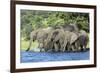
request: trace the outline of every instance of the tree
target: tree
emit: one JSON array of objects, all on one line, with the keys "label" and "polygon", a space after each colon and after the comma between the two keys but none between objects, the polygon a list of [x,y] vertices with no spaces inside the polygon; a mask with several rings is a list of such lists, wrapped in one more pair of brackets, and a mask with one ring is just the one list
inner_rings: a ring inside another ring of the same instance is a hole
[{"label": "tree", "polygon": [[53,27],[53,28],[57,26],[67,25],[71,23],[73,24],[74,22],[78,27],[80,29],[82,29],[86,31],[87,32],[89,32],[89,14],[87,13],[70,12],[55,11],[48,11],[34,10],[21,10],[21,32],[22,36],[28,38],[29,35],[31,31],[39,28]]}]

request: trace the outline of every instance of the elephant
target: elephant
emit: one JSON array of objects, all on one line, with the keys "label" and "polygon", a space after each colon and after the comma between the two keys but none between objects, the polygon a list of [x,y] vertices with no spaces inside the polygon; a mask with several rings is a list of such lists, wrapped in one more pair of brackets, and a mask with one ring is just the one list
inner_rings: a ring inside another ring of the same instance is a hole
[{"label": "elephant", "polygon": [[54,44],[52,40],[50,40],[46,39],[44,43],[44,47],[42,47],[46,49],[44,50],[47,52],[53,52],[54,50]]},{"label": "elephant", "polygon": [[79,49],[85,51],[87,48],[86,47],[88,43],[89,39],[88,34],[87,35],[86,31],[82,30],[80,30],[79,35],[79,47],[82,49]]},{"label": "elephant", "polygon": [[65,31],[65,37],[63,47],[63,51],[72,51],[70,50],[75,51],[76,51],[76,40],[78,40],[78,36],[79,37],[77,32],[75,32]]},{"label": "elephant", "polygon": [[49,35],[46,41],[47,41],[46,44],[46,46],[49,46],[45,48],[48,48],[46,49],[53,51],[53,52],[57,52],[61,50],[62,47],[63,49],[63,45],[60,44],[63,44],[65,38],[64,35],[65,34],[63,29],[56,29],[52,30],[52,31]]},{"label": "elephant", "polygon": [[72,51],[76,51],[85,50],[86,48],[86,46],[88,42],[88,37],[87,33],[83,30],[78,31],[78,29],[76,25],[70,24],[71,25],[67,25],[66,27],[61,26],[56,28],[49,27],[47,28],[42,28],[35,30],[30,33],[30,40],[28,48],[26,51],[29,51],[32,43],[33,42],[36,40],[37,40],[39,44],[38,47],[39,49],[40,47],[40,52],[59,52]]},{"label": "elephant", "polygon": [[56,52],[59,51],[65,52],[63,50],[64,47],[63,46],[65,38],[65,33],[63,29],[56,29],[53,33],[53,35],[51,39],[52,39],[54,43],[54,47]]},{"label": "elephant", "polygon": [[30,33],[30,38],[29,45],[26,51],[29,51],[32,43],[33,42],[37,39],[37,33],[42,29],[38,29],[33,31]]},{"label": "elephant", "polygon": [[48,36],[48,35],[52,29],[53,28],[50,27],[46,28],[42,28],[35,30],[30,33],[30,40],[28,48],[26,51],[29,51],[32,43],[33,42],[36,40],[37,40],[39,44],[38,48],[40,48],[40,51],[44,50],[45,52],[45,49],[43,49],[44,45],[44,42]]},{"label": "elephant", "polygon": [[84,30],[80,30],[78,33],[78,37],[71,45],[72,49],[73,47],[75,51],[84,51],[88,49],[86,47],[89,40],[89,38],[87,34]]},{"label": "elephant", "polygon": [[77,25],[75,24],[70,24],[66,25],[63,25],[62,28],[66,31],[74,32],[74,31],[78,32],[79,30]]},{"label": "elephant", "polygon": [[44,47],[47,48],[49,50],[57,52],[61,51],[59,52],[65,52],[67,50],[68,52],[71,48],[74,52],[76,49],[74,48],[74,44],[77,39],[78,39],[78,35],[74,32],[67,31],[63,31],[65,30],[61,28],[60,29],[56,29],[52,31],[49,35],[47,40],[45,41],[47,41],[46,44],[48,47]]}]

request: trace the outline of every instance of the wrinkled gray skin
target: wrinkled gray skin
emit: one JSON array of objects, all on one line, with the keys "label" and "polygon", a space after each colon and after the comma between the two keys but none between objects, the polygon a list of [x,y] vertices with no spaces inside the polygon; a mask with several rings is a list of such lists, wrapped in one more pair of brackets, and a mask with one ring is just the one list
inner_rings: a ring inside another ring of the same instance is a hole
[{"label": "wrinkled gray skin", "polygon": [[60,44],[63,44],[64,40],[64,30],[62,29],[53,29],[55,30],[51,30],[53,31],[49,34],[47,39],[45,45],[46,50],[50,52],[57,52],[61,50],[62,47],[63,49],[63,45]]},{"label": "wrinkled gray skin", "polygon": [[65,31],[65,37],[64,44],[62,50],[63,48],[63,52],[66,51],[71,51],[69,50],[76,51],[76,48],[74,46],[76,45],[74,44],[78,38],[79,37],[77,33],[68,31]]},{"label": "wrinkled gray skin", "polygon": [[[72,45],[78,38],[78,35],[76,33],[68,31],[64,31],[63,29],[57,29],[53,30],[51,34],[49,36],[47,42],[49,43],[46,45],[49,45],[51,41],[52,44],[53,45],[47,48],[50,49],[51,49],[56,52],[60,51],[65,52],[67,50],[67,51],[70,50],[70,47],[74,52],[75,50],[74,46],[73,48]],[[50,47],[51,47],[52,48],[50,48]],[[67,46],[67,49],[66,48]]]},{"label": "wrinkled gray skin", "polygon": [[34,42],[37,38],[37,36],[38,32],[42,29],[37,29],[39,30],[35,30],[30,33],[30,39],[28,49],[25,51],[29,51],[32,44],[32,42]]},{"label": "wrinkled gray skin", "polygon": [[[78,34],[78,38],[71,44],[71,50],[73,51],[84,51],[88,49],[86,47],[89,40],[89,38],[87,34],[84,30],[80,30],[80,32]],[[75,49],[73,50],[72,49],[73,47]]]},{"label": "wrinkled gray skin", "polygon": [[84,30],[80,30],[79,35],[79,40],[78,38],[79,46],[80,50],[84,50],[84,52],[87,48],[86,47],[89,40],[89,38],[87,34]]},{"label": "wrinkled gray skin", "polygon": [[30,41],[28,49],[26,51],[30,50],[30,47],[33,41],[38,40],[39,45],[38,48],[40,48],[40,51],[52,52],[56,52],[61,51],[59,52],[63,51],[61,52],[70,51],[77,51],[84,50],[86,49],[87,41],[88,43],[88,38],[87,33],[83,30],[82,30],[78,32],[78,27],[76,25],[70,24],[71,25],[66,25],[66,27],[58,27],[54,29],[50,28],[37,29],[37,30],[31,32],[30,37]]},{"label": "wrinkled gray skin", "polygon": [[62,26],[65,31],[67,31],[74,32],[74,31],[78,32],[79,30],[76,24],[68,24],[70,25],[66,25]]},{"label": "wrinkled gray skin", "polygon": [[[66,25],[62,27],[60,26],[60,27],[58,27],[59,29],[57,29],[56,31],[53,32],[57,32],[58,31],[59,33],[58,34],[55,34],[56,36],[54,37],[54,42],[59,42],[55,45],[55,48],[57,45],[56,51],[59,50],[59,49],[57,49],[57,48],[60,48],[60,51],[61,51],[63,52],[66,51],[66,50],[69,51],[69,50],[76,51],[77,49],[76,48],[78,48],[78,44],[76,43],[76,40],[78,40],[79,37],[78,30],[79,30],[78,27],[75,24],[69,24],[69,25]],[[58,46],[57,46],[58,45]]]},{"label": "wrinkled gray skin", "polygon": [[46,51],[42,48],[44,48],[44,43],[48,36],[48,35],[52,29],[53,28],[46,28],[42,29],[39,29],[35,30],[30,33],[30,40],[28,48],[26,51],[29,51],[32,43],[33,42],[36,40],[37,40],[39,44],[38,48],[40,48],[40,51]]},{"label": "wrinkled gray skin", "polygon": [[[70,31],[71,33],[71,35],[68,35],[72,38],[69,38],[69,41],[66,46],[66,48],[69,52],[69,50],[76,51],[86,50],[86,47],[89,39],[87,34],[84,30],[80,30],[80,32],[77,26],[73,24],[70,24],[65,26],[62,28],[66,31]],[[67,33],[66,32],[66,34],[67,34]],[[72,36],[74,37],[71,37]],[[74,38],[75,38],[75,39],[74,40]],[[71,39],[73,40],[70,40]]]},{"label": "wrinkled gray skin", "polygon": [[[77,26],[77,25],[74,24],[65,25],[65,26],[63,26],[63,28],[65,32],[65,42],[64,42],[64,48],[63,48],[63,51],[66,51],[66,50],[69,51],[72,50],[72,51],[77,51],[78,45],[77,43],[79,42],[77,40],[78,40],[79,37],[79,32],[78,32],[79,30]],[[77,42],[76,42],[77,41]]]},{"label": "wrinkled gray skin", "polygon": [[53,47],[54,49],[54,44],[52,40],[51,39],[51,35],[54,30],[53,28],[52,30],[50,30],[47,37],[44,41],[44,43],[43,48],[44,48],[46,52],[50,52],[54,51]]},{"label": "wrinkled gray skin", "polygon": [[64,49],[63,45],[65,41],[64,42],[65,38],[65,33],[63,29],[58,29],[54,30],[53,34],[52,32],[51,40],[53,40],[54,46],[56,52],[61,51],[63,51],[63,47]]}]

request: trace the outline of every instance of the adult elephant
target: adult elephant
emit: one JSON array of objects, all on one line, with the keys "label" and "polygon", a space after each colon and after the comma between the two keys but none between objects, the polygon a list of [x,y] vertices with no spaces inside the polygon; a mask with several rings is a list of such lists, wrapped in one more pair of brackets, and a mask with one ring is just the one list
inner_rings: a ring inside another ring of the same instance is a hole
[{"label": "adult elephant", "polygon": [[65,34],[63,29],[56,29],[52,30],[52,31],[49,35],[46,41],[46,46],[49,46],[45,48],[47,48],[47,49],[52,51],[55,52],[61,51],[61,48],[63,48],[63,45],[65,37],[64,36]]},{"label": "adult elephant", "polygon": [[32,44],[32,41],[33,43],[36,39],[37,40],[39,44],[38,47],[39,49],[40,47],[40,51],[44,51],[43,50],[45,51],[43,47],[44,47],[44,41],[47,39],[48,35],[52,29],[51,27],[47,27],[49,28],[45,28],[41,29],[43,28],[35,30],[30,33],[30,40],[28,48],[26,51],[29,51]]},{"label": "adult elephant", "polygon": [[77,32],[75,32],[65,31],[65,37],[63,46],[62,50],[63,48],[63,51],[76,51],[77,50],[76,47],[77,46],[76,43],[77,39],[78,41],[79,36]]},{"label": "adult elephant", "polygon": [[64,25],[62,26],[65,31],[66,31],[75,32],[73,31],[78,32],[79,30],[79,29],[77,25],[75,24],[67,24],[69,25]]},{"label": "adult elephant", "polygon": [[30,36],[29,45],[26,51],[29,51],[32,44],[32,42],[34,42],[37,38],[37,36],[38,32],[42,29],[39,29],[32,31],[29,36]]}]

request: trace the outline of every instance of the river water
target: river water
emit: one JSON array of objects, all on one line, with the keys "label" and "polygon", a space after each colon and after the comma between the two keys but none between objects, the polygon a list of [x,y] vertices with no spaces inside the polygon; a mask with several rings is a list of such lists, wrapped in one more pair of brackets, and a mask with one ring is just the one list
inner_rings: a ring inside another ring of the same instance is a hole
[{"label": "river water", "polygon": [[50,52],[35,52],[31,51],[25,52],[27,51],[21,51],[20,54],[21,54],[20,59],[21,64],[22,63],[26,63],[29,62],[27,63],[32,62],[42,62],[55,61],[64,61],[77,60],[89,60],[89,51],[81,52],[56,52],[58,53]]}]

